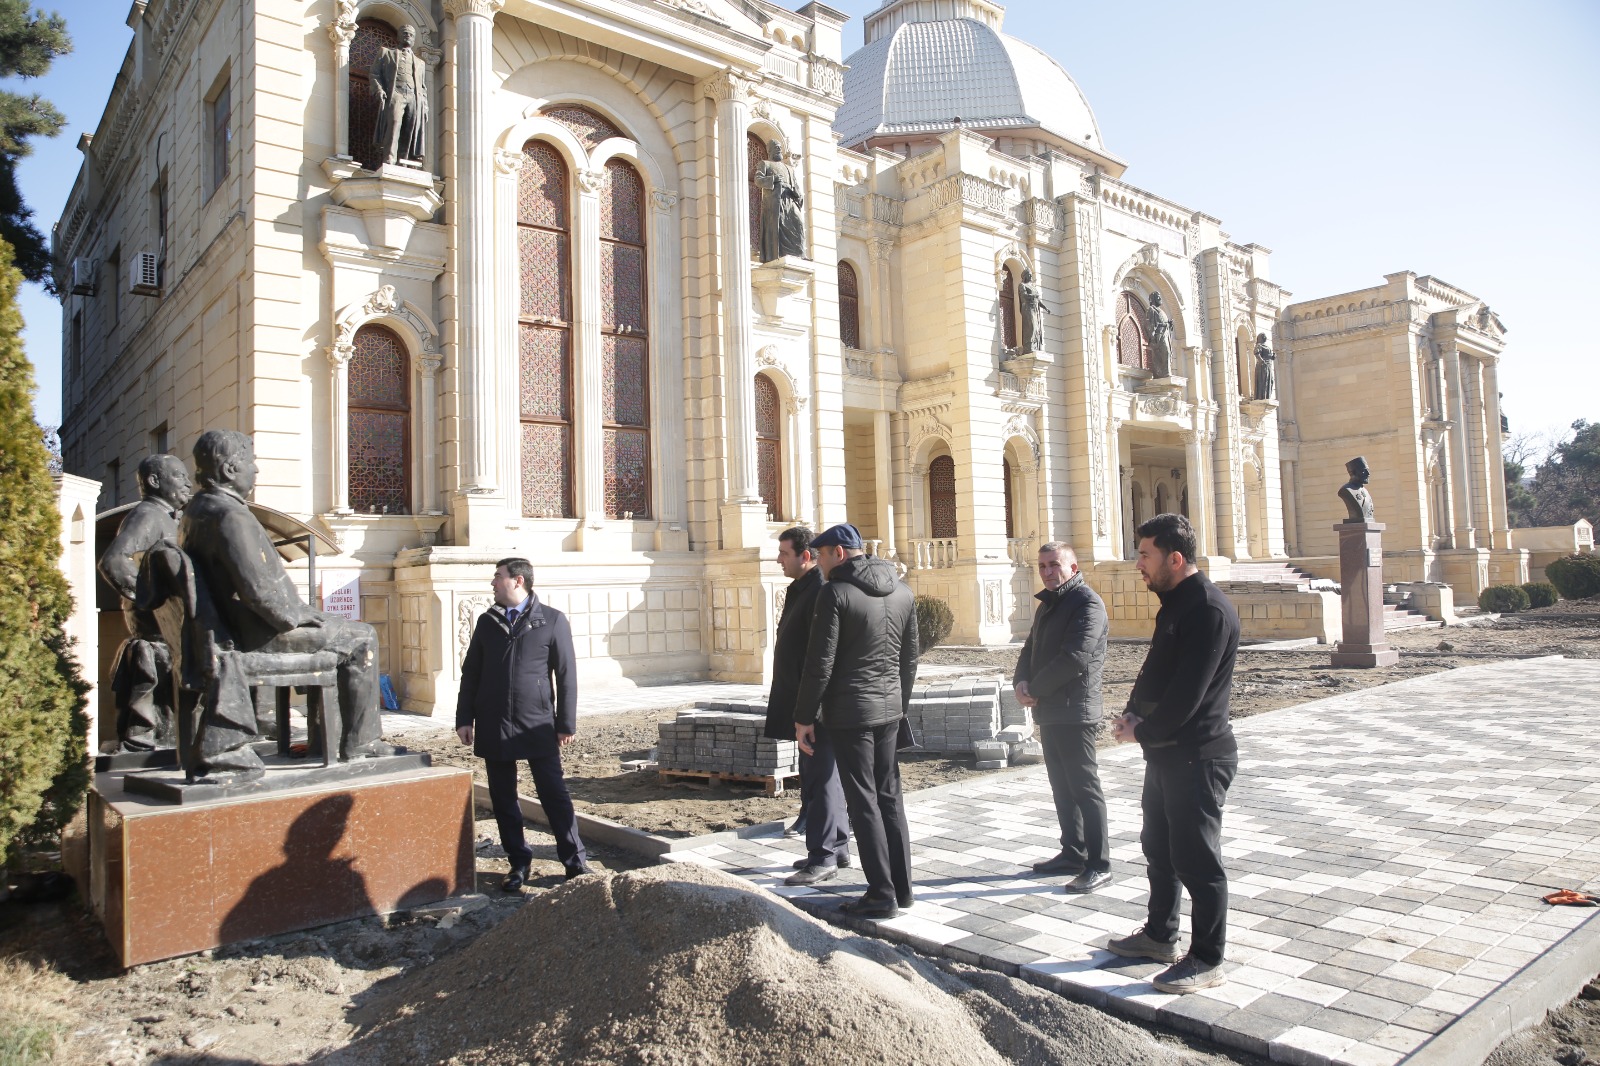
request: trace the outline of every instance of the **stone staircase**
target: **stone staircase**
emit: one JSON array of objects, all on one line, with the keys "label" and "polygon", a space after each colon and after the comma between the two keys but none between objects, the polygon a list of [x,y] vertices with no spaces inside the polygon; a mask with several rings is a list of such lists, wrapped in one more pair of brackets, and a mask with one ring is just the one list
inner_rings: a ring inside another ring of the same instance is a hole
[{"label": "stone staircase", "polygon": [[[1338,583],[1317,577],[1303,570],[1283,562],[1265,561],[1234,562],[1231,568],[1229,579],[1219,584],[1227,592],[1230,586],[1240,586],[1239,591],[1252,591],[1251,586],[1287,586],[1309,591],[1339,591]],[[1384,629],[1386,633],[1409,629],[1437,626],[1438,622],[1429,619],[1424,615],[1394,604],[1384,604]]]}]

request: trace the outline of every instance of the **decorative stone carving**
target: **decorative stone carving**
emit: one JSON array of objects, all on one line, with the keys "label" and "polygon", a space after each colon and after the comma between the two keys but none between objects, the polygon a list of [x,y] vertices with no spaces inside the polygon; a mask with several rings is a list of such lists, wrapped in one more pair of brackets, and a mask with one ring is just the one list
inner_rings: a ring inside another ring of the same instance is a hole
[{"label": "decorative stone carving", "polygon": [[395,254],[404,252],[415,224],[432,219],[442,205],[442,183],[425,171],[414,167],[386,165],[372,171],[351,160],[334,157],[324,161],[323,169],[333,183],[330,195],[336,204],[360,212],[370,244],[376,249]]},{"label": "decorative stone carving", "polygon": [[845,67],[823,56],[813,53],[806,56],[810,87],[815,91],[835,99],[842,98],[844,81]]},{"label": "decorative stone carving", "polygon": [[984,615],[986,624],[993,625],[999,625],[1004,621],[1003,608],[1003,595],[1002,582],[998,580],[985,580],[983,591]]},{"label": "decorative stone carving", "polygon": [[576,173],[577,181],[581,192],[592,195],[598,194],[605,183],[605,172],[601,170],[585,169],[579,169]]},{"label": "decorative stone carving", "polygon": [[442,0],[442,6],[445,12],[453,18],[468,16],[478,16],[491,18],[502,9],[505,0]]},{"label": "decorative stone carving", "polygon": [[328,33],[336,48],[342,50],[347,49],[356,31],[357,0],[337,0],[335,18],[329,24]]},{"label": "decorative stone carving", "polygon": [[710,21],[720,26],[728,26],[727,22],[718,16],[716,12],[701,0],[661,0],[664,6],[685,12]]},{"label": "decorative stone carving", "polygon": [[399,298],[393,286],[383,285],[360,303],[349,306],[337,316],[334,341],[327,351],[331,360],[340,360],[347,363],[354,350],[354,335],[360,327],[370,321],[385,318],[402,323],[418,338],[418,357],[436,354],[440,348],[440,337],[432,322],[414,305]]},{"label": "decorative stone carving", "polygon": [[457,598],[456,625],[457,662],[464,661],[477,619],[493,602],[490,596],[462,596]]},{"label": "decorative stone carving", "polygon": [[356,352],[352,343],[336,343],[326,347],[326,353],[333,368],[337,370],[347,367]]},{"label": "decorative stone carving", "polygon": [[652,192],[652,200],[657,210],[663,212],[669,212],[674,209],[680,196],[675,190],[655,189]]},{"label": "decorative stone carving", "polygon": [[700,84],[701,94],[719,102],[734,99],[748,101],[752,94],[752,86],[746,78],[732,71],[727,70],[708,78]]},{"label": "decorative stone carving", "polygon": [[1137,402],[1138,410],[1141,415],[1160,418],[1178,418],[1183,412],[1185,405],[1181,399],[1173,393],[1162,391],[1163,392],[1141,393],[1138,397]]},{"label": "decorative stone carving", "polygon": [[388,314],[396,310],[399,305],[394,286],[390,285],[384,285],[370,295],[363,305],[363,311],[370,315]]},{"label": "decorative stone carving", "polygon": [[525,157],[520,150],[499,148],[494,151],[494,163],[497,174],[514,176],[519,173],[523,164]]}]

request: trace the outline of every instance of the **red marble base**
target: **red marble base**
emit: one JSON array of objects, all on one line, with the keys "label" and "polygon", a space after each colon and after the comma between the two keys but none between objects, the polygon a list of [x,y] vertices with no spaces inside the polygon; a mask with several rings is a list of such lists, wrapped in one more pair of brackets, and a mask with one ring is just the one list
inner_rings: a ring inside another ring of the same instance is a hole
[{"label": "red marble base", "polygon": [[97,774],[88,803],[91,904],[124,967],[246,940],[429,903],[474,890],[471,772],[463,769],[425,768],[334,786],[314,786],[246,798],[178,806],[127,793],[120,773]]}]

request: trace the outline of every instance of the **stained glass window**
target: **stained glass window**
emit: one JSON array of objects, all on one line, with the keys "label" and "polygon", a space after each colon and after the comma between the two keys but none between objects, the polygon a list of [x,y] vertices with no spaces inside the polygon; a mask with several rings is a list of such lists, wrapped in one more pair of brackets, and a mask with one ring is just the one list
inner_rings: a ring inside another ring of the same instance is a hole
[{"label": "stained glass window", "polygon": [[935,538],[954,538],[958,536],[957,527],[955,470],[953,458],[948,455],[940,455],[929,463],[928,480],[930,511],[930,535]]},{"label": "stained glass window", "polygon": [[403,344],[394,332],[380,325],[366,325],[357,331],[354,338],[355,353],[348,366],[348,456],[349,506],[359,513],[410,514],[409,475],[409,361]]},{"label": "stained glass window", "polygon": [[523,148],[524,162],[519,175],[518,206],[519,289],[519,384],[521,428],[522,512],[527,517],[571,517],[574,513],[572,495],[572,379],[570,219],[568,169],[562,156],[547,142],[529,141]]},{"label": "stained glass window", "polygon": [[373,138],[378,112],[377,98],[367,77],[382,48],[398,47],[398,38],[395,29],[380,19],[358,19],[349,50],[349,70],[348,153],[363,166],[370,169],[378,167],[379,151]]},{"label": "stained glass window", "polygon": [[1016,306],[1015,279],[1010,267],[1002,269],[1002,280],[999,298],[999,313],[1001,321],[1003,348],[1012,349],[1018,348]]},{"label": "stained glass window", "polygon": [[782,474],[781,449],[782,406],[777,387],[768,375],[758,374],[755,378],[757,469],[759,493],[766,504],[769,520],[782,521]]},{"label": "stained glass window", "polygon": [[644,189],[641,177],[628,161],[613,158],[607,162],[600,191],[601,359],[601,418],[603,437],[604,506],[608,518],[651,516],[651,499],[649,423],[649,378]]},{"label": "stained glass window", "polygon": [[844,260],[838,263],[838,283],[840,306],[840,330],[841,340],[846,348],[860,350],[859,287],[857,274],[853,266]]},{"label": "stained glass window", "polygon": [[763,162],[767,160],[769,149],[765,141],[758,135],[752,132],[747,134],[747,184],[749,196],[750,231],[750,249],[752,256],[759,257],[760,245],[761,215],[761,190],[754,180]]},{"label": "stained glass window", "polygon": [[1117,326],[1116,341],[1118,362],[1122,365],[1149,369],[1148,346],[1144,335],[1146,312],[1143,302],[1132,293],[1125,291],[1119,295],[1117,302]]},{"label": "stained glass window", "polygon": [[610,119],[586,107],[569,104],[564,104],[544,109],[541,115],[565,126],[573,133],[586,149],[591,151],[607,138],[626,136]]}]

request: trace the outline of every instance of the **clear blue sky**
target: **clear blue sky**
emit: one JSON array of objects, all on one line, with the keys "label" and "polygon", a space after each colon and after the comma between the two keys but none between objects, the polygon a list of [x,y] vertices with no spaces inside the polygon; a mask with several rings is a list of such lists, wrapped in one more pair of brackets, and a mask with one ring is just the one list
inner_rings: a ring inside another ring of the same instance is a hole
[{"label": "clear blue sky", "polygon": [[[1513,431],[1562,430],[1575,419],[1600,420],[1600,359],[1592,317],[1600,292],[1600,60],[1600,5],[1590,0],[1463,0],[1447,5],[1348,0],[1339,4],[1155,0],[1128,7],[1061,0],[1017,0],[1008,7],[1005,31],[1044,47],[1075,77],[1096,113],[1106,148],[1130,162],[1127,181],[1220,219],[1234,239],[1273,248],[1272,277],[1301,300],[1366,287],[1399,270],[1435,275],[1487,300],[1510,330],[1500,376]],[[77,48],[41,80],[15,88],[42,92],[69,117],[62,136],[40,144],[21,168],[22,190],[44,231],[57,219],[78,169],[77,136],[94,130],[129,40],[126,0],[61,0]],[[38,371],[40,421],[59,422],[60,306],[31,285],[23,300],[28,352]],[[861,44],[861,19],[879,0],[831,0],[856,19],[846,29],[847,53]]]}]

